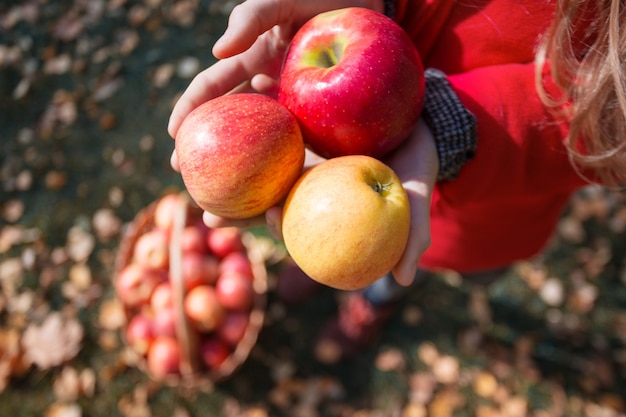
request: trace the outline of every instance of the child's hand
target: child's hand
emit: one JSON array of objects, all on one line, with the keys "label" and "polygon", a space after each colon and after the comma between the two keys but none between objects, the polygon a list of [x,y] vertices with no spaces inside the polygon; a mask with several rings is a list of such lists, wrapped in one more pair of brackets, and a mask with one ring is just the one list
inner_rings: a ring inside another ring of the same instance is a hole
[{"label": "child's hand", "polygon": [[[353,6],[365,7],[383,12],[383,0],[247,0],[234,8],[230,16],[228,26],[224,34],[214,45],[213,52],[219,61],[196,76],[176,104],[170,116],[168,131],[171,137],[175,138],[179,127],[186,115],[199,105],[210,99],[226,94],[236,88],[274,95],[277,90],[277,81],[284,56],[290,41],[299,27],[312,17],[324,11]],[[175,156],[172,165],[177,168]]]},{"label": "child's hand", "polygon": [[438,156],[432,134],[421,118],[410,137],[384,161],[393,169],[401,180],[408,195],[411,213],[411,221],[409,237],[403,256],[397,265],[393,268],[392,273],[398,283],[406,286],[412,283],[421,257],[430,245],[430,213],[431,199],[439,168]]}]

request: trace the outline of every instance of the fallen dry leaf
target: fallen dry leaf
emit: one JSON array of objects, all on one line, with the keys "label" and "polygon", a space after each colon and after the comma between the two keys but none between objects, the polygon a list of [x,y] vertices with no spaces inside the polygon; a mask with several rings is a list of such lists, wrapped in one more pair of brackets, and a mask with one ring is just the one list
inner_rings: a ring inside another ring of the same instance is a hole
[{"label": "fallen dry leaf", "polygon": [[14,257],[3,260],[0,264],[0,284],[4,293],[10,297],[16,294],[19,286],[20,286],[24,276],[24,270],[21,259]]},{"label": "fallen dry leaf", "polygon": [[410,403],[421,404],[428,404],[431,400],[437,387],[437,382],[431,372],[418,372],[409,376],[409,385],[410,389],[409,396]]},{"label": "fallen dry leaf", "polygon": [[82,409],[79,404],[73,403],[69,404],[63,403],[54,403],[48,408],[44,417],[82,417]]},{"label": "fallen dry leaf", "polygon": [[122,397],[118,403],[118,409],[124,417],[151,417],[152,413],[148,403],[148,388],[144,385],[138,385],[132,393]]},{"label": "fallen dry leaf", "polygon": [[52,388],[57,400],[61,402],[71,402],[75,401],[81,396],[92,397],[95,391],[95,387],[96,379],[94,370],[88,368],[79,372],[75,367],[67,366],[62,369],[60,374],[54,379]]},{"label": "fallen dry leaf", "polygon": [[75,357],[80,350],[82,340],[84,331],[82,325],[75,318],[66,318],[59,312],[51,312],[40,325],[33,323],[30,324],[25,331],[22,338],[22,343],[25,353],[25,359],[41,369],[48,369],[52,367],[57,366]]},{"label": "fallen dry leaf", "polygon": [[2,213],[4,220],[10,223],[13,223],[19,220],[22,216],[25,210],[25,206],[24,202],[18,199],[11,199],[5,203],[3,208]]},{"label": "fallen dry leaf", "polygon": [[114,298],[103,301],[100,307],[99,318],[98,322],[101,328],[107,330],[118,330],[122,328],[126,322],[126,317],[123,304],[116,298]]},{"label": "fallen dry leaf", "polygon": [[92,219],[92,224],[97,237],[99,241],[107,242],[120,234],[122,227],[122,222],[120,218],[116,216],[112,209],[105,208],[97,210]]},{"label": "fallen dry leaf", "polygon": [[70,258],[71,259],[76,262],[86,262],[91,254],[95,246],[95,237],[90,233],[78,226],[74,226],[69,229],[67,236],[67,252]]},{"label": "fallen dry leaf", "polygon": [[492,397],[496,391],[498,387],[498,382],[494,375],[487,371],[483,371],[476,377],[472,384],[474,391],[480,396],[486,398]]},{"label": "fallen dry leaf", "polygon": [[433,374],[439,383],[446,384],[451,384],[457,382],[459,378],[460,374],[460,364],[458,358],[449,355],[445,355],[436,359],[432,366],[432,370]]},{"label": "fallen dry leaf", "polygon": [[528,412],[528,403],[527,399],[520,396],[516,396],[511,398],[502,404],[501,410],[503,417],[523,417],[527,416]]},{"label": "fallen dry leaf", "polygon": [[436,417],[452,417],[456,409],[462,408],[465,403],[465,399],[461,393],[455,388],[447,388],[437,393],[432,401],[429,405],[429,416]]},{"label": "fallen dry leaf", "polygon": [[405,407],[402,412],[402,417],[427,417],[428,413],[427,408],[422,404],[409,403]]},{"label": "fallen dry leaf", "polygon": [[439,357],[439,353],[437,348],[432,342],[426,342],[421,344],[418,348],[417,353],[420,360],[425,364],[431,367]]},{"label": "fallen dry leaf", "polygon": [[65,366],[62,370],[60,374],[54,379],[52,388],[56,399],[61,402],[68,402],[75,401],[78,399],[80,392],[80,387],[79,374],[77,370],[71,366]]},{"label": "fallen dry leaf", "polygon": [[393,371],[402,372],[406,367],[406,361],[402,350],[393,348],[394,349],[388,349],[378,354],[375,359],[375,367],[381,371],[388,372]]},{"label": "fallen dry leaf", "polygon": [[23,351],[20,344],[20,333],[15,329],[0,329],[0,392],[3,392],[7,387],[12,376],[16,375],[17,376],[23,374],[26,370],[27,367],[23,360]]}]

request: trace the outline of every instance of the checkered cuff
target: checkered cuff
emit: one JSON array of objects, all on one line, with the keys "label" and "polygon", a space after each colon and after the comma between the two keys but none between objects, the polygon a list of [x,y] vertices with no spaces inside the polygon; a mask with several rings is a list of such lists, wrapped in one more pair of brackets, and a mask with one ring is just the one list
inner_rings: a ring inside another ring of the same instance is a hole
[{"label": "checkered cuff", "polygon": [[476,117],[465,108],[455,93],[443,72],[435,69],[426,69],[425,74],[426,88],[422,118],[429,127],[435,139],[439,160],[439,166],[438,181],[454,179],[458,174],[462,166],[474,156],[477,141],[476,134]]}]

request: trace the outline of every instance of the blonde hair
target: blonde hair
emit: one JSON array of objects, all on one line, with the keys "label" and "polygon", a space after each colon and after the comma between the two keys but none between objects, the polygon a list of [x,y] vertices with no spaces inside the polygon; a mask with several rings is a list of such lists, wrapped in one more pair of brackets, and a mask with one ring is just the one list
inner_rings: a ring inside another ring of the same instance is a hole
[{"label": "blonde hair", "polygon": [[[616,185],[623,189],[626,184],[626,5],[624,0],[558,0],[555,18],[539,47],[536,59],[538,93],[546,104],[561,111],[566,117],[570,127],[566,143],[572,160],[577,167],[594,169],[601,181],[608,185]],[[558,97],[548,94],[544,86],[543,70],[548,62],[553,81],[563,94]]]}]

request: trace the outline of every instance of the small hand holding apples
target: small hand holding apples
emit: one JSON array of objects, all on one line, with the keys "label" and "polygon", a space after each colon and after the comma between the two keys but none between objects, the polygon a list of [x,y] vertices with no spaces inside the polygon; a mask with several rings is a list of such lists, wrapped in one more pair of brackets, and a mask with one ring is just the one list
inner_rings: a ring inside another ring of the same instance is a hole
[{"label": "small hand holding apples", "polygon": [[[422,108],[424,89],[423,69],[420,58],[410,38],[392,19],[368,9],[348,8],[320,14],[305,23],[293,38],[280,75],[277,100],[256,94],[230,94],[208,101],[187,116],[176,135],[176,149],[182,177],[190,194],[203,209],[217,216],[235,219],[249,218],[262,213],[286,199],[282,221],[282,231],[287,250],[296,263],[313,279],[335,288],[352,289],[364,287],[388,272],[399,261],[407,242],[410,220],[408,199],[401,182],[391,168],[378,160],[394,151],[408,136],[417,122]],[[304,159],[304,146],[328,159],[301,176]]]},{"label": "small hand holding apples", "polygon": [[[120,270],[115,278],[114,285],[118,297],[125,307],[128,319],[125,331],[125,338],[130,347],[144,359],[148,372],[157,379],[180,374],[183,345],[180,330],[177,326],[177,318],[183,316],[198,343],[196,355],[202,366],[201,370],[214,371],[231,355],[249,330],[255,302],[260,295],[258,285],[258,267],[251,261],[248,247],[244,245],[241,230],[234,228],[208,229],[200,220],[201,209],[188,208],[190,214],[180,234],[181,272],[179,287],[174,284],[169,255],[173,235],[176,210],[181,210],[178,194],[168,194],[155,203],[153,222],[138,234],[130,251],[129,262]],[[180,299],[175,295],[176,290],[182,291]]]}]

